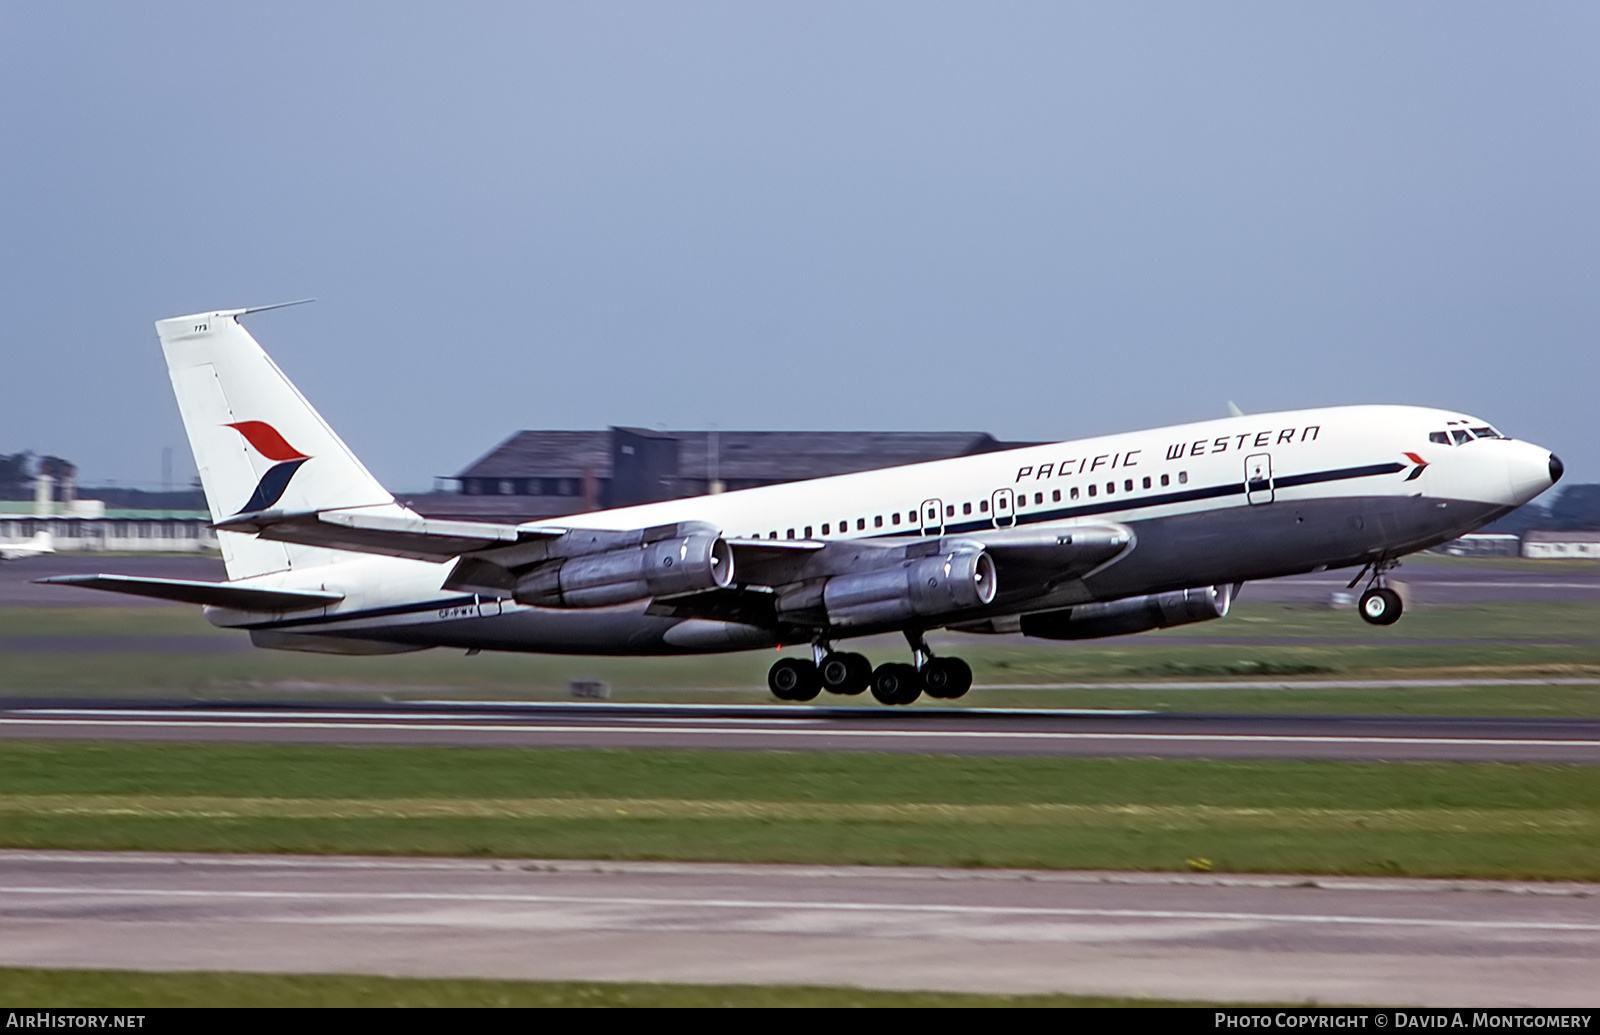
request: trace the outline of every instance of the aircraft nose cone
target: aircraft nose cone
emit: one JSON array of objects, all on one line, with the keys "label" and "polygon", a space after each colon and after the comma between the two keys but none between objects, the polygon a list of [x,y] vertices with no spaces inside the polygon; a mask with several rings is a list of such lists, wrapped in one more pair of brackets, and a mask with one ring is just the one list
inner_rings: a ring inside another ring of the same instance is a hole
[{"label": "aircraft nose cone", "polygon": [[1552,485],[1560,480],[1564,473],[1564,466],[1561,460],[1557,456],[1552,453],[1549,458],[1548,467],[1550,480]]}]

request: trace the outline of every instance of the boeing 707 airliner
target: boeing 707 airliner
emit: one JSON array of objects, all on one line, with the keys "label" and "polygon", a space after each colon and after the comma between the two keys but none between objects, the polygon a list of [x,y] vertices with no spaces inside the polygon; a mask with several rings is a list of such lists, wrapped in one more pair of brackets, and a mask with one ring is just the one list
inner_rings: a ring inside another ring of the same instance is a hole
[{"label": "boeing 707 airliner", "polygon": [[[1562,464],[1552,453],[1466,414],[1422,407],[1365,405],[1243,416],[515,524],[425,519],[386,492],[241,325],[244,308],[162,320],[156,326],[230,578],[221,584],[100,574],[40,580],[200,604],[215,625],[246,630],[259,647],[375,655],[436,647],[577,654],[662,655],[810,645],[810,656],[781,656],[768,673],[771,692],[789,702],[868,690],[884,705],[963,696],[973,681],[968,664],[930,651],[924,634],[933,629],[1071,640],[1123,634],[1222,618],[1245,581],[1356,566],[1360,616],[1376,625],[1397,621],[1403,604],[1386,580],[1399,558],[1479,528],[1539,495],[1561,478]],[[839,646],[848,639],[887,632],[903,633],[913,660],[879,665]]]}]

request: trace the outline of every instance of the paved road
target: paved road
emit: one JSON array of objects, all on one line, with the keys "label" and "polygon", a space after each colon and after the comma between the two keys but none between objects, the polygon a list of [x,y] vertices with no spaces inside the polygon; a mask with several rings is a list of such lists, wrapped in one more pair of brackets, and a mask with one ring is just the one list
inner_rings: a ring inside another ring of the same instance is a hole
[{"label": "paved road", "polygon": [[892,709],[753,705],[701,705],[400,703],[371,705],[240,704],[177,702],[68,702],[14,699],[0,702],[0,738],[281,743],[825,750],[958,754],[1123,757],[1485,761],[1600,764],[1600,720],[1404,716],[1396,717],[1202,714],[1013,709]]},{"label": "paved road", "polygon": [[577,980],[828,985],[1018,993],[1059,992],[1194,1000],[1460,1006],[1594,1006],[1600,962],[1600,897],[1590,885],[1497,882],[727,865],[224,856],[0,851],[0,965],[155,970],[189,969]]}]

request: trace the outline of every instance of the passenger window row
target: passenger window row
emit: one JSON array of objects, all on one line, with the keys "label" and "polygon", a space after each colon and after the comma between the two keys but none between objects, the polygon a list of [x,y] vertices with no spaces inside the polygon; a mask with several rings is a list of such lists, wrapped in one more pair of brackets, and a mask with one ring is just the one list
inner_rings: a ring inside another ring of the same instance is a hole
[{"label": "passenger window row", "polygon": [[[1029,505],[1029,495],[1025,492],[1015,494],[1015,509],[1020,510]],[[904,522],[910,526],[920,528],[916,509],[904,513]],[[1147,490],[1156,486],[1153,476],[1145,476],[1139,480],[1139,487]],[[1032,505],[1039,506],[1045,503],[1045,492],[1037,491],[1032,494]],[[890,528],[903,524],[900,511],[889,514]],[[1122,481],[1122,492],[1135,492],[1135,479],[1129,478]],[[850,531],[851,518],[838,522],[838,534],[843,535]],[[1115,480],[1104,483],[1105,495],[1113,495],[1119,490]],[[1067,500],[1080,500],[1080,488],[1075,486],[1067,490]],[[1050,492],[1050,501],[1056,503],[1063,502],[1063,490],[1055,489]],[[856,531],[866,531],[868,518],[859,517],[854,520]],[[960,505],[963,517],[973,515],[973,502],[965,502]],[[978,500],[977,505],[978,514],[989,513],[989,500]],[[1088,497],[1098,497],[1100,487],[1097,482],[1086,487]],[[832,534],[832,522],[825,522],[820,525],[820,534],[825,537]],[[884,528],[885,520],[883,514],[872,517],[873,528]],[[1159,487],[1169,487],[1172,482],[1170,474],[1160,474]],[[804,526],[801,538],[812,539],[814,534],[814,526]],[[1188,484],[1188,475],[1185,470],[1177,473],[1177,484]],[[950,504],[945,507],[945,517],[956,516],[956,504]],[[932,525],[938,516],[937,509],[929,507],[928,524]],[[797,539],[796,528],[788,528],[783,538]],[[764,538],[775,540],[779,538],[778,530],[770,530]],[[996,501],[996,508],[1002,510],[1006,508],[1005,496]],[[759,540],[764,537],[758,532],[748,538]]]}]

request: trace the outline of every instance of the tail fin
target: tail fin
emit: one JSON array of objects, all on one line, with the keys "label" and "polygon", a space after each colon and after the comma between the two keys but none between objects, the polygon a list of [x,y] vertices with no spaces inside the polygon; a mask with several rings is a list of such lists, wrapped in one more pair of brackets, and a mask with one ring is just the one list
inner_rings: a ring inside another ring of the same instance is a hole
[{"label": "tail fin", "polygon": [[[243,513],[270,510],[294,512],[393,504],[393,497],[377,482],[237,320],[249,310],[232,310],[160,320],[156,324],[176,396],[214,522]],[[325,550],[265,541],[250,535],[218,531],[221,549],[230,579],[328,563],[349,557]]]}]

